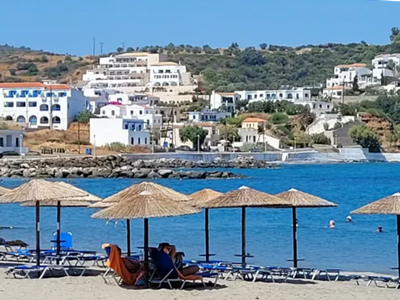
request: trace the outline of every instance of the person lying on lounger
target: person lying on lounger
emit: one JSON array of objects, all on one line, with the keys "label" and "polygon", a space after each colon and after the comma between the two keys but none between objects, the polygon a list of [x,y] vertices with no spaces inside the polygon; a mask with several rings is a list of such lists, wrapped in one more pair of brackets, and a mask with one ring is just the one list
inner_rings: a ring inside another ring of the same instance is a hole
[{"label": "person lying on lounger", "polygon": [[130,273],[136,273],[143,270],[143,265],[137,260],[131,259],[127,257],[123,257],[121,256],[122,252],[120,248],[117,246],[118,251],[119,253],[119,257],[120,255],[123,262],[123,263],[127,269]]},{"label": "person lying on lounger", "polygon": [[168,243],[160,243],[158,247],[158,251],[162,251],[166,253],[170,256],[176,267],[179,272],[184,276],[192,275],[196,274],[199,270],[199,267],[195,266],[188,266],[184,267],[183,264],[183,259],[184,253],[182,252],[177,252],[175,246]]}]

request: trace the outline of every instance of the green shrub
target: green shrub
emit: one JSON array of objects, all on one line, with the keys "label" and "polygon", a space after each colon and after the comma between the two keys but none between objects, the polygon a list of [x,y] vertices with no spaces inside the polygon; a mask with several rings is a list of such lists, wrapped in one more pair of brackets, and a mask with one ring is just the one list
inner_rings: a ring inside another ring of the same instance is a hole
[{"label": "green shrub", "polygon": [[126,145],[120,142],[115,142],[104,145],[106,146],[104,147],[108,149],[107,150],[115,152],[126,152]]},{"label": "green shrub", "polygon": [[288,119],[288,116],[286,114],[282,113],[275,113],[270,117],[269,121],[273,124],[283,124],[287,123]]},{"label": "green shrub", "polygon": [[312,142],[315,144],[324,144],[329,145],[331,144],[331,140],[322,133],[318,133],[320,134],[315,134],[311,135]]}]

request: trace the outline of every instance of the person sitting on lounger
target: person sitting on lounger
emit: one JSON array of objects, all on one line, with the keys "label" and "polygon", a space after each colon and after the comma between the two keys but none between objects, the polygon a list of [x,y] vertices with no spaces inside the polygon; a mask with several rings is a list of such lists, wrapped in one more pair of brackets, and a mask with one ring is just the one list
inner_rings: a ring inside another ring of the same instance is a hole
[{"label": "person sitting on lounger", "polygon": [[160,243],[158,247],[158,251],[162,251],[166,253],[170,256],[176,267],[179,272],[184,276],[192,275],[196,274],[199,270],[199,266],[188,266],[184,267],[183,264],[183,256],[184,256],[183,252],[177,252],[175,246],[168,243]]},{"label": "person sitting on lounger", "polygon": [[380,224],[375,232],[380,233],[384,232],[383,231],[382,225],[381,227]]}]

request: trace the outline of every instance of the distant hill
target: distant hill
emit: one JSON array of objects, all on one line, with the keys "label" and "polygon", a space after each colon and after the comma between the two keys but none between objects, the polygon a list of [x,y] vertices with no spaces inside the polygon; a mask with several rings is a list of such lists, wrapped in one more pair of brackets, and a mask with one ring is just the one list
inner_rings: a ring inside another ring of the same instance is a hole
[{"label": "distant hill", "polygon": [[61,83],[72,83],[81,80],[82,74],[87,69],[93,64],[95,60],[89,57],[78,57],[60,54],[56,54],[39,50],[35,50],[25,47],[14,47],[6,45],[0,45],[0,82],[36,81],[39,81],[49,79],[57,80]]},{"label": "distant hill", "polygon": [[[241,48],[234,42],[230,47],[214,49],[207,45],[200,47],[188,45],[147,46],[134,48],[130,47],[126,48],[126,52],[137,51],[143,51],[151,53],[164,53],[168,55],[171,61],[180,62],[185,65],[193,75],[202,75],[203,81],[200,85],[208,92],[215,90],[221,92],[231,92],[237,90],[277,89],[283,85],[300,86],[312,86],[325,83],[327,78],[333,75],[333,69],[335,65],[355,62],[364,63],[370,66],[372,60],[376,55],[384,53],[400,53],[400,43],[395,42],[387,45],[370,45],[363,43],[341,44],[308,45],[297,47],[290,47],[262,44],[258,47]],[[5,81],[56,79],[63,83],[74,83],[82,79],[82,74],[100,57],[78,57],[33,50],[24,47],[18,48],[0,45],[0,80]],[[116,53],[124,53],[123,49],[119,48]]]}]

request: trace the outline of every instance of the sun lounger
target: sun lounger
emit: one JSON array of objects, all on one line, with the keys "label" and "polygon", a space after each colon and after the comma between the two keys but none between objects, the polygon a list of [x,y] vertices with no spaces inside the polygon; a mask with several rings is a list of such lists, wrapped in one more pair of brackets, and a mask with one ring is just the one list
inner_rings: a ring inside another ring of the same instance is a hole
[{"label": "sun lounger", "polygon": [[[388,276],[384,276],[364,275],[351,275],[351,281],[355,281],[359,286],[361,281],[366,282],[366,286],[370,286],[372,283],[377,287],[395,288],[398,289],[400,288],[400,278],[395,278]],[[383,283],[383,286],[379,284],[379,283]]]},{"label": "sun lounger", "polygon": [[[72,233],[70,232],[61,232],[60,235],[60,250],[64,251],[73,250],[72,235]],[[54,233],[53,236],[54,241],[53,244],[53,250],[56,250],[57,248],[57,241],[56,243],[57,237],[57,233]]]},{"label": "sun lounger", "polygon": [[333,277],[334,281],[338,281],[340,277],[340,269],[314,269],[313,271],[312,269],[312,274],[313,274],[311,278],[312,280],[319,279],[320,279],[321,275],[324,274],[325,274],[328,280],[328,281],[332,281],[331,277]]},{"label": "sun lounger", "polygon": [[[63,272],[67,276],[71,275],[68,271],[72,272],[78,270],[78,276],[83,276],[87,268],[82,266],[78,267],[72,266],[60,266],[62,265],[53,266],[55,265],[36,266],[19,265],[17,266],[9,267],[6,272],[6,274],[12,274],[16,278],[32,278],[31,275],[34,274],[38,274],[40,280],[49,272],[53,274],[54,271],[59,271]],[[40,277],[39,275],[40,272]]]},{"label": "sun lounger", "polygon": [[152,278],[148,280],[150,284],[155,284],[159,289],[165,282],[171,289],[173,288],[172,283],[177,282],[181,284],[180,289],[183,289],[187,282],[193,282],[200,281],[203,286],[206,287],[203,278],[215,278],[214,286],[217,284],[218,274],[208,272],[200,273],[193,275],[184,276],[177,270],[170,256],[162,251],[158,251],[155,247],[150,250],[150,256],[157,272],[159,276],[155,278],[157,276],[152,276]]}]

